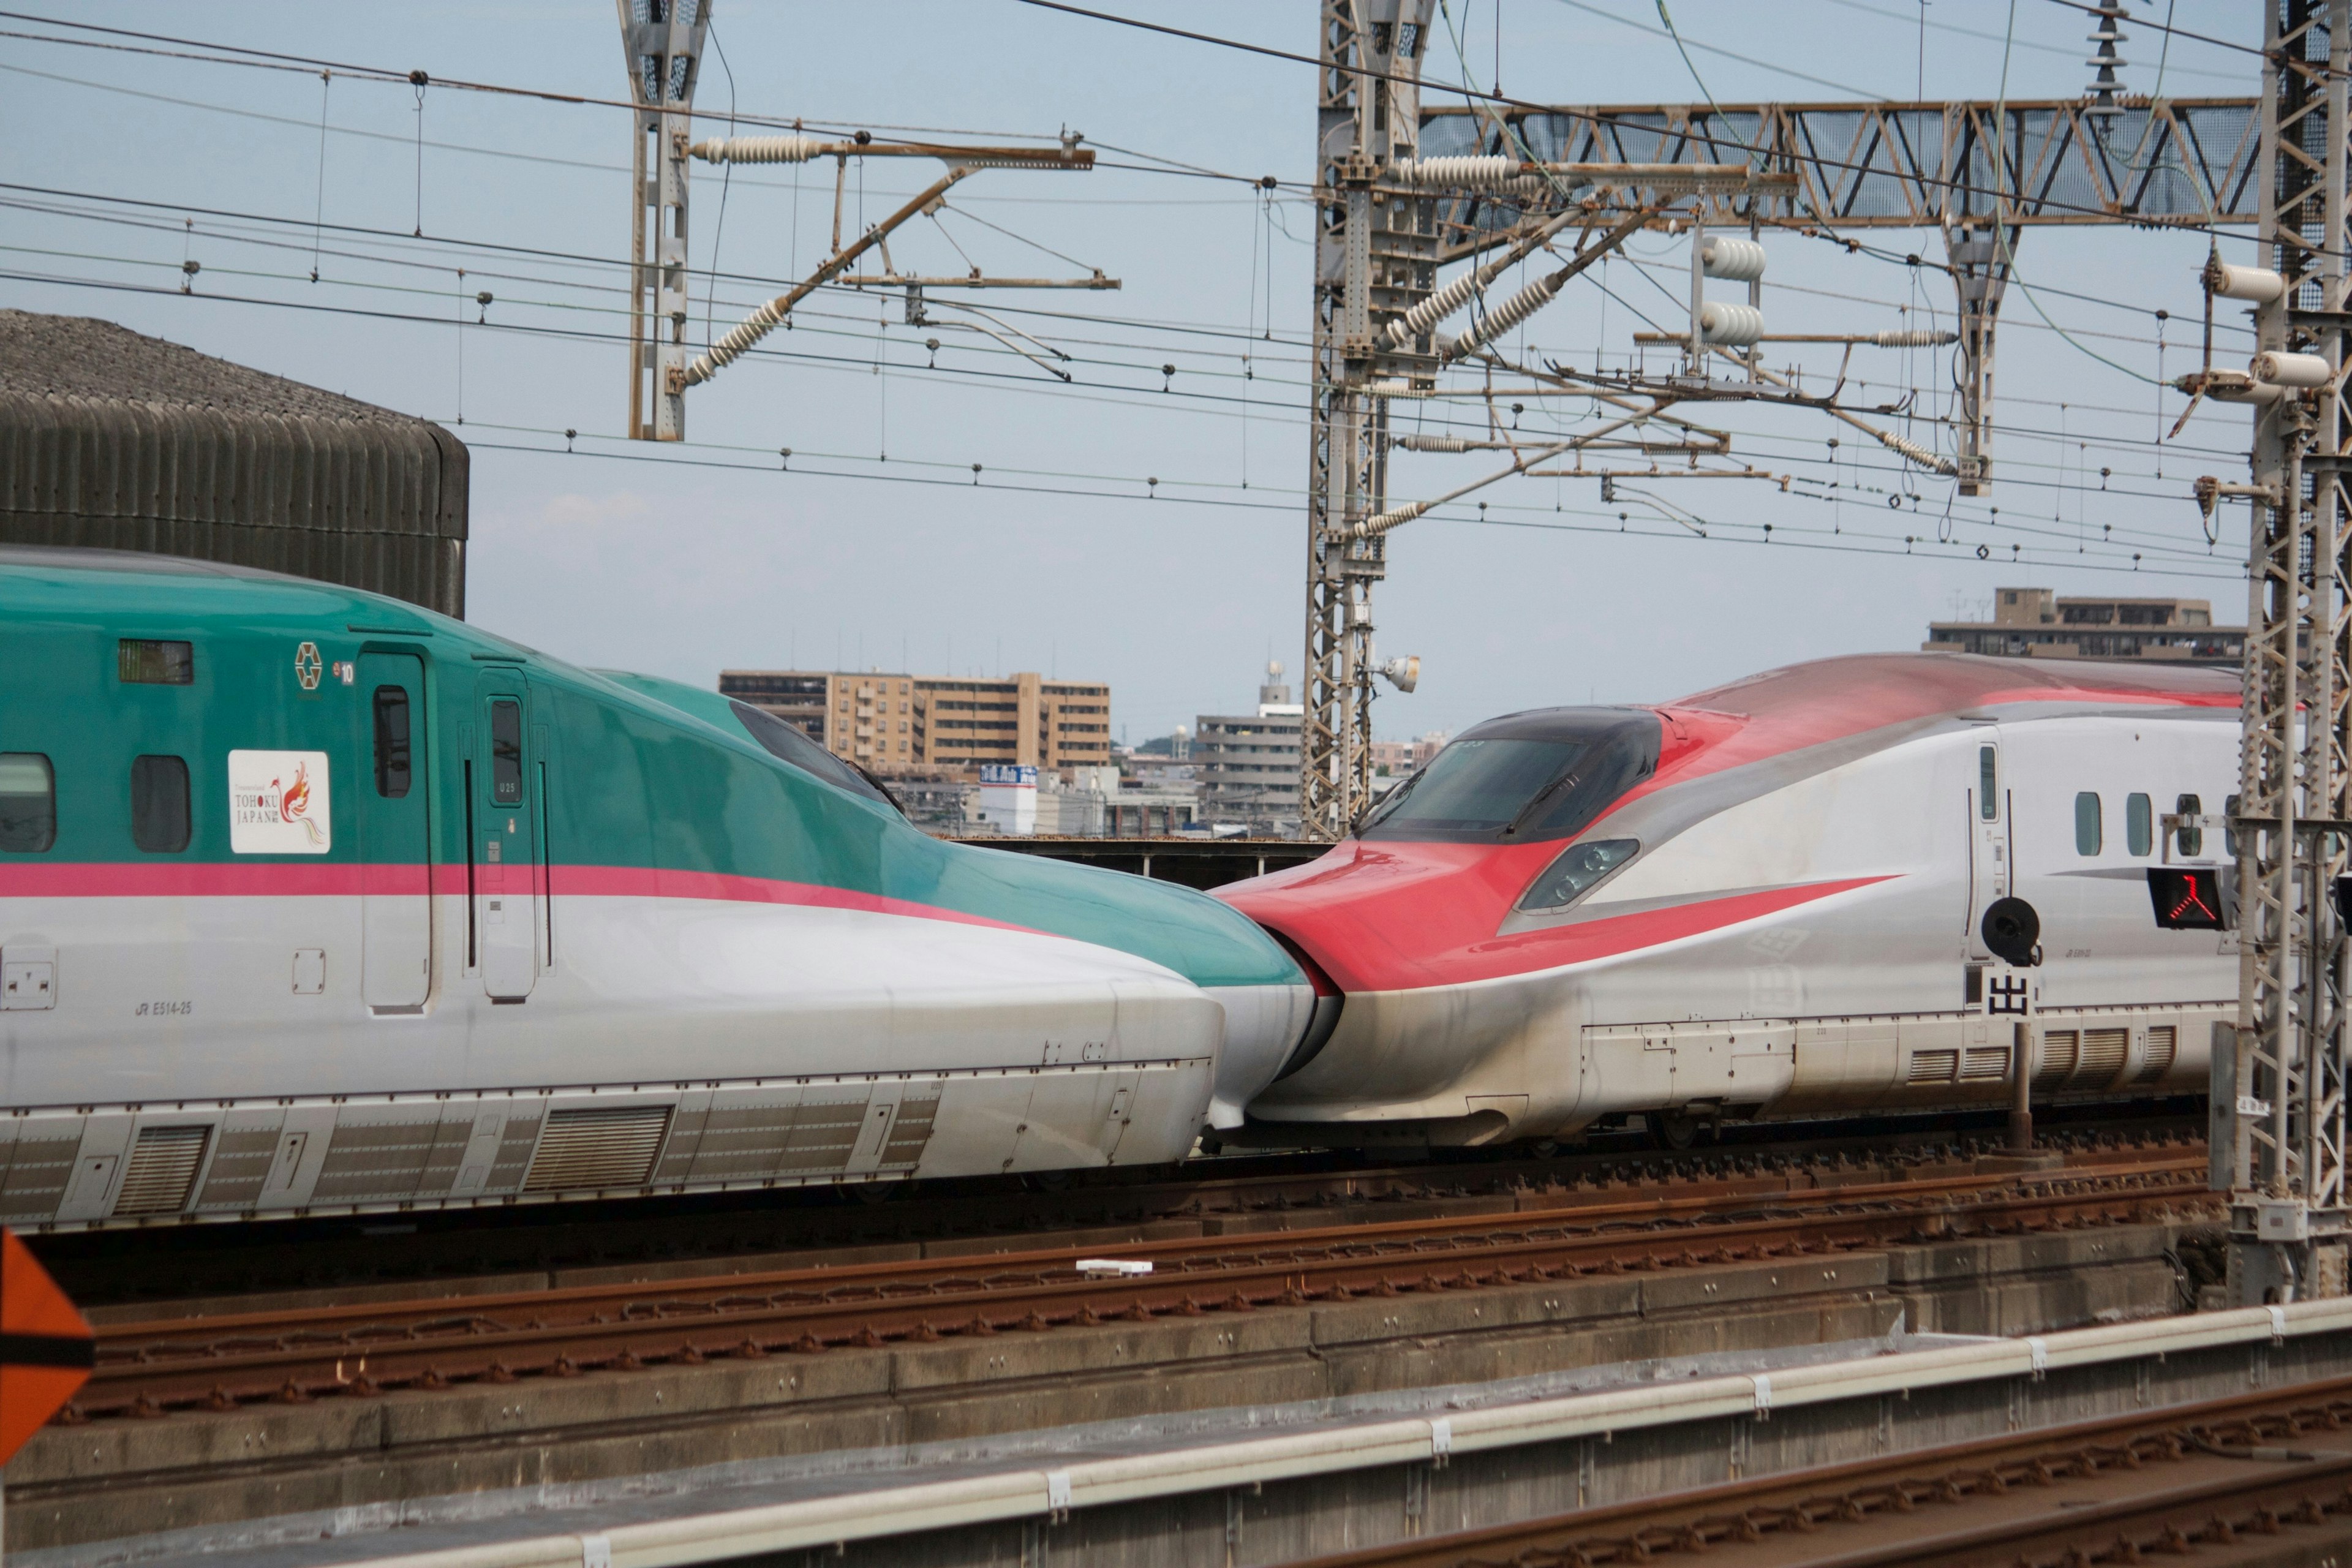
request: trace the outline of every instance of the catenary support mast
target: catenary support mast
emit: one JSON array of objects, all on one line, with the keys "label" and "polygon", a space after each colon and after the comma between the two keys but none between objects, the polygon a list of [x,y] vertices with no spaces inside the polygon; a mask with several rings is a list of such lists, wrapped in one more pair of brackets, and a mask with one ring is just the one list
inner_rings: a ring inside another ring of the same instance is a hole
[{"label": "catenary support mast", "polygon": [[633,98],[632,293],[629,321],[631,377],[629,434],[633,439],[679,440],[684,438],[684,380],[687,364],[688,148],[691,141],[693,100],[711,0],[615,0]]},{"label": "catenary support mast", "polygon": [[1349,525],[1384,510],[1388,401],[1370,388],[1384,376],[1433,376],[1436,363],[1426,336],[1394,344],[1387,328],[1433,290],[1438,264],[1437,192],[1414,189],[1393,177],[1393,165],[1417,158],[1420,118],[1417,80],[1435,0],[1321,0],[1316,194],[1318,216],[1313,327],[1307,626],[1300,810],[1303,831],[1310,837],[1336,837],[1346,831],[1370,795],[1373,586],[1385,574],[1385,538],[1353,536]]},{"label": "catenary support mast", "polygon": [[[2240,902],[2241,1005],[2227,1118],[2229,1142],[2215,1163],[2231,1193],[2230,1294],[2240,1304],[2345,1294],[2346,1238],[2352,1218],[2346,1185],[2345,934],[2334,895],[2346,868],[2347,652],[2345,470],[2352,457],[2341,386],[2347,297],[2347,73],[2352,70],[2352,0],[2265,0],[2260,166],[2262,259],[2282,285],[2256,302],[2256,382],[2272,384],[2254,411],[2249,625],[2243,692],[2241,793],[2235,809]],[[2273,355],[2305,356],[2305,382],[2325,363],[2324,384],[2298,393],[2295,365]]]}]

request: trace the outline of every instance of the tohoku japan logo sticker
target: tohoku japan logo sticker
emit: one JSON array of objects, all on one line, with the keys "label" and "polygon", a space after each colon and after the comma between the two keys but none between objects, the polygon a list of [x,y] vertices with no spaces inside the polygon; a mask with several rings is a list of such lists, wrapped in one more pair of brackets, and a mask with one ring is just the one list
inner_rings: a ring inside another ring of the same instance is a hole
[{"label": "tohoku japan logo sticker", "polygon": [[231,751],[228,758],[231,847],[235,854],[325,854],[331,845],[329,756],[324,752]]}]

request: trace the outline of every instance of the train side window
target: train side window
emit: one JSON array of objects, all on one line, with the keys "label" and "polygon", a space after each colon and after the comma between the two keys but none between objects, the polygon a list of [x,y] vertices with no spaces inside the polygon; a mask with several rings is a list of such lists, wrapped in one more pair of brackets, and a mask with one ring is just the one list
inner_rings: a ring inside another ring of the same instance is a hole
[{"label": "train side window", "polygon": [[49,759],[44,753],[0,752],[0,852],[43,853],[53,846],[56,832],[55,780]]},{"label": "train side window", "polygon": [[[2239,854],[2239,837],[2233,827],[2224,827],[2224,847],[2226,854],[2233,858]],[[2242,797],[2239,794],[2233,793],[2225,797],[2224,818],[2234,820],[2240,811]]]},{"label": "train side window", "polygon": [[520,701],[501,699],[491,701],[489,722],[491,747],[493,803],[501,805],[520,805],[523,785],[523,749]]},{"label": "train side window", "polygon": [[2095,857],[2102,851],[2103,829],[2100,795],[2094,792],[2082,792],[2076,795],[2074,807],[2075,838],[2078,854],[2086,857]]},{"label": "train side window", "polygon": [[1980,818],[1988,821],[1998,820],[2000,814],[2000,804],[1998,789],[1998,754],[1995,747],[1986,746],[1979,750],[1979,798]]},{"label": "train side window", "polygon": [[[2177,847],[2181,855],[2188,858],[2200,858],[2202,851],[2202,827],[2184,823],[2176,829],[2175,837]],[[2183,817],[2190,817],[2202,814],[2200,796],[2193,794],[2182,794],[2177,797],[2176,814]]]},{"label": "train side window", "polygon": [[193,685],[194,662],[192,642],[180,640],[133,639],[126,638],[118,640],[118,679],[127,684]]},{"label": "train side window", "polygon": [[176,853],[185,850],[190,841],[189,775],[184,760],[175,755],[142,755],[133,758],[131,773],[131,830],[136,847],[150,853]]},{"label": "train side window", "polygon": [[2126,826],[2127,852],[2134,857],[2144,857],[2151,853],[2153,848],[2153,816],[2151,797],[2143,792],[2127,795],[2126,806]]},{"label": "train side window", "polygon": [[411,712],[409,693],[397,684],[377,687],[373,699],[375,784],[380,797],[403,799],[409,794],[412,782]]}]

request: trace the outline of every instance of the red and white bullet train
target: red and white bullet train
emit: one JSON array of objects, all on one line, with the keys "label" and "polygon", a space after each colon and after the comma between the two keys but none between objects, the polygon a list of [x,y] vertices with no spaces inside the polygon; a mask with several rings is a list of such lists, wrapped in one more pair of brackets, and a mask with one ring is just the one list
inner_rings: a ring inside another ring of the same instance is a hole
[{"label": "red and white bullet train", "polygon": [[1638,1112],[1675,1140],[1709,1121],[2000,1105],[2020,1021],[2034,1038],[2038,1100],[2202,1092],[2212,1022],[2235,1017],[2235,935],[2157,928],[2146,873],[2153,863],[2220,864],[2223,835],[2164,831],[2165,814],[2218,811],[2236,785],[2239,692],[2235,672],[2187,667],[2027,661],[1929,653],[1840,658],[1778,669],[1659,707],[1556,708],[1508,715],[1470,728],[1319,861],[1218,890],[1307,961],[1324,999],[1317,1032],[1249,1110],[1254,1138],[1349,1145],[1470,1144],[1560,1135]]}]

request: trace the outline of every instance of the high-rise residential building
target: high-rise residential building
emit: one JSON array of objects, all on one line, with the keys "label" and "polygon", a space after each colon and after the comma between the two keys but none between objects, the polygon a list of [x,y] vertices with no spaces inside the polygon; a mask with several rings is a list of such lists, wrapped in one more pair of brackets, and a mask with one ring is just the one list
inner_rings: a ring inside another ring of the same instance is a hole
[{"label": "high-rise residential building", "polygon": [[2236,666],[2243,657],[2245,627],[2214,625],[2210,602],[2199,599],[2082,597],[2060,596],[2048,588],[1999,588],[1995,594],[1991,621],[1932,621],[1924,650],[2062,659],[2145,660],[2213,666]]},{"label": "high-rise residential building", "polygon": [[1109,688],[1104,684],[1058,680],[1027,671],[994,679],[876,671],[728,670],[719,675],[719,690],[793,723],[828,749],[877,773],[969,769],[991,763],[1024,764],[1056,771],[1110,763]]},{"label": "high-rise residential building", "polygon": [[1200,715],[1189,753],[1199,784],[1200,816],[1213,822],[1241,822],[1255,831],[1282,835],[1296,833],[1298,826],[1303,705],[1291,700],[1291,688],[1281,680],[1283,665],[1270,662],[1255,713],[1248,715]]}]

